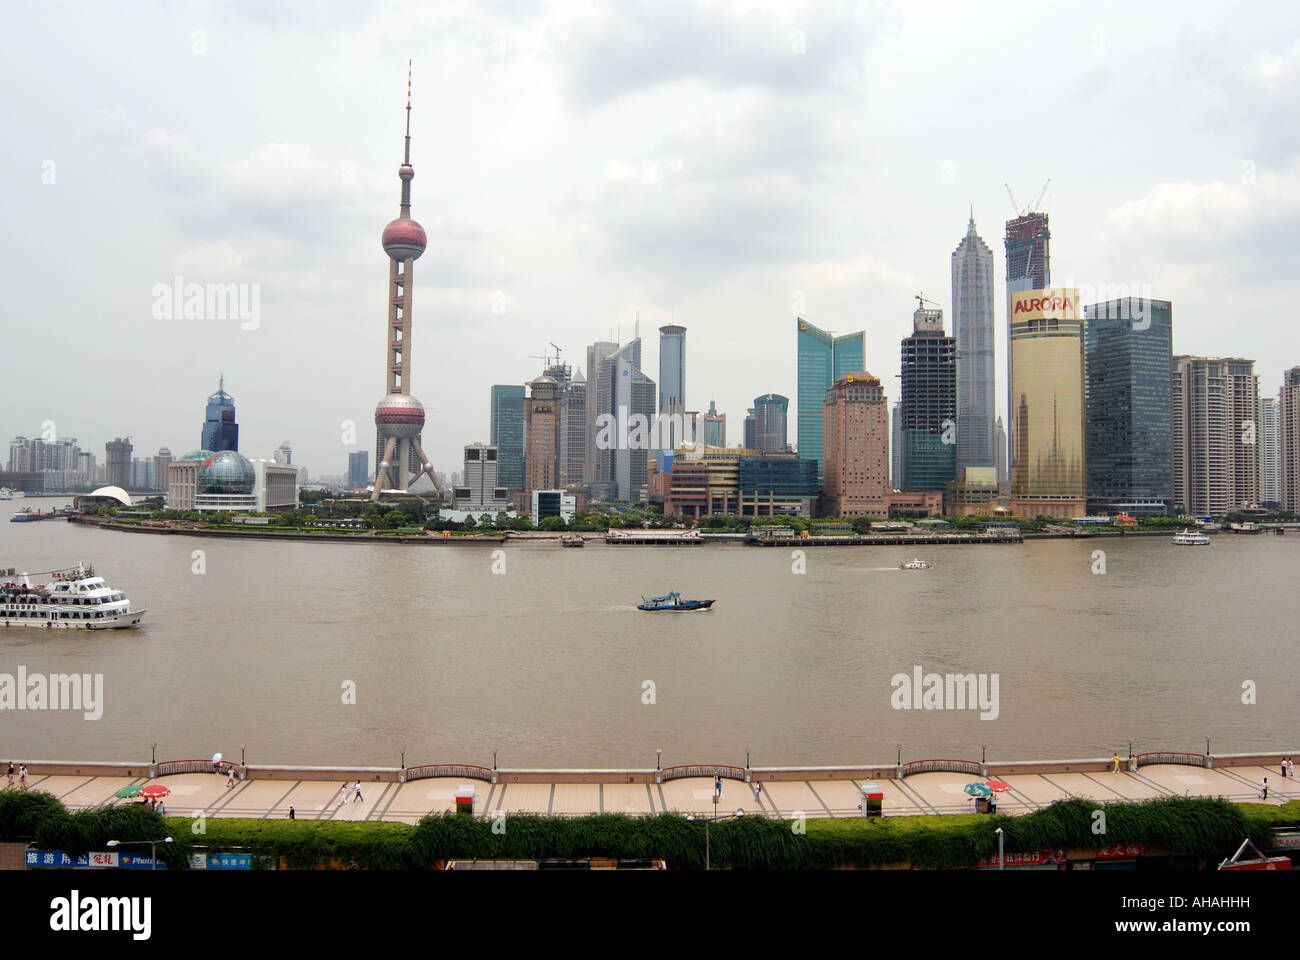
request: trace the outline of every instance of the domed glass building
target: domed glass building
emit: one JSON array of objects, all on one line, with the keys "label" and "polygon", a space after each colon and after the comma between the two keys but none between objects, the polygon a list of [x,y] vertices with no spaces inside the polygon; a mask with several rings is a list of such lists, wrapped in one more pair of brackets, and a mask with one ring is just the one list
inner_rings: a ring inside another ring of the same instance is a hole
[{"label": "domed glass building", "polygon": [[213,495],[252,495],[256,476],[253,465],[242,455],[235,451],[226,450],[214,455],[209,459],[205,459],[198,478],[198,493]]}]

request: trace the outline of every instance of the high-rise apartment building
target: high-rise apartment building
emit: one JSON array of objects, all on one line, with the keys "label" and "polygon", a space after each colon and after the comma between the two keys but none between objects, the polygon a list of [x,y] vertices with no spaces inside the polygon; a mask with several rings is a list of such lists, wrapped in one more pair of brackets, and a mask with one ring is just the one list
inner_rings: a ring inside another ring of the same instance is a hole
[{"label": "high-rise apartment building", "polygon": [[956,409],[957,374],[956,339],[945,335],[942,310],[919,307],[913,313],[914,333],[901,341],[901,490],[944,490],[956,475],[957,438]]},{"label": "high-rise apartment building", "polygon": [[1258,503],[1258,445],[1255,421],[1258,415],[1258,379],[1254,373],[1254,361],[1240,358],[1212,358],[1175,355],[1172,380],[1173,494],[1177,506],[1195,515],[1219,516]]},{"label": "high-rise apartment building", "polygon": [[490,395],[490,442],[497,448],[499,457],[499,483],[512,490],[522,489],[524,479],[524,409],[526,390],[523,385],[493,385]]},{"label": "high-rise apartment building", "polygon": [[1164,515],[1173,506],[1172,445],[1172,312],[1170,302],[1133,298],[1085,305],[1085,443],[1087,510],[1088,514]]},{"label": "high-rise apartment building", "polygon": [[1281,426],[1278,399],[1271,397],[1261,397],[1259,401],[1258,431],[1259,451],[1260,505],[1277,509],[1282,503],[1282,488]]},{"label": "high-rise apartment building", "polygon": [[993,252],[977,233],[972,213],[965,236],[952,254],[951,267],[953,326],[956,348],[957,430],[956,473],[962,476],[967,466],[983,467],[996,465],[995,333],[993,271]]},{"label": "high-rise apartment building", "polygon": [[879,515],[888,511],[889,421],[888,405],[880,381],[864,371],[855,371],[837,379],[824,396],[823,438],[825,458],[823,468],[824,514],[837,517]]},{"label": "high-rise apartment building", "polygon": [[770,393],[754,399],[754,435],[751,443],[747,441],[746,446],[758,449],[765,454],[786,452],[788,448],[787,427],[789,398],[781,395]]},{"label": "high-rise apartment building", "polygon": [[800,456],[818,462],[819,477],[822,472],[824,402],[827,392],[840,378],[865,368],[865,332],[861,331],[837,337],[800,318],[796,318],[797,328],[798,395],[797,402],[797,441]]},{"label": "high-rise apartment building", "polygon": [[133,445],[129,439],[118,438],[106,443],[106,484],[113,486],[117,486],[125,490],[132,486],[132,457]]},{"label": "high-rise apartment building", "polygon": [[1084,320],[1076,289],[1038,289],[1011,294],[1009,342],[1010,425],[1009,435],[1011,510],[1014,516],[1070,518],[1086,512],[1084,421]]},{"label": "high-rise apartment building", "polygon": [[1294,514],[1300,514],[1300,366],[1290,368],[1285,372],[1279,398],[1279,406],[1282,490],[1282,508]]}]

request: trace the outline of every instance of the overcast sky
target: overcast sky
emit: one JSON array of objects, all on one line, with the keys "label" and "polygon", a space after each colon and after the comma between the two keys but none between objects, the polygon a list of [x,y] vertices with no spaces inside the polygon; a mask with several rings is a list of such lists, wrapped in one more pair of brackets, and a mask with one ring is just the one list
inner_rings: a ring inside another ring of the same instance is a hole
[{"label": "overcast sky", "polygon": [[[1,316],[0,433],[38,435],[45,420],[103,458],[106,439],[130,433],[138,456],[198,448],[204,401],[222,372],[237,404],[242,453],[266,457],[284,439],[313,474],[343,474],[348,450],[373,448],[373,407],[384,392],[387,262],[378,235],[397,211],[408,58],[413,60],[413,212],[430,237],[415,271],[411,392],[426,404],[425,448],[440,470],[459,470],[462,444],[488,438],[489,386],[532,379],[552,341],[578,366],[592,340],[630,337],[639,310],[646,373],[657,380],[657,327],[673,319],[687,328],[686,405],[703,410],[716,398],[734,445],[753,397],[770,391],[796,397],[794,303],[824,329],[867,332],[867,367],[896,399],[900,346],[919,292],[941,304],[951,332],[950,254],[965,232],[969,208],[996,258],[999,404],[1006,402],[1003,227],[1012,210],[1003,182],[1028,206],[1051,177],[1041,208],[1051,215],[1053,283],[1144,285],[1173,304],[1175,352],[1253,357],[1266,396],[1300,358],[1295,312],[1300,241],[1300,7],[1281,3],[741,3],[645,2],[501,3],[43,3],[9,7],[1,47]],[[261,305],[256,330],[235,319],[156,318],[154,288],[180,275],[188,283],[256,283]],[[356,421],[359,447],[343,444],[341,422]]]}]

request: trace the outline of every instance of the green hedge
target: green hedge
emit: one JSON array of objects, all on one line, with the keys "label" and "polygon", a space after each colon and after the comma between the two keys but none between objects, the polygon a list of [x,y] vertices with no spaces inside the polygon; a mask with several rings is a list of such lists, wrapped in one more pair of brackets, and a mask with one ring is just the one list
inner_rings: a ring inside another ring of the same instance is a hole
[{"label": "green hedge", "polygon": [[[77,854],[105,847],[106,840],[175,839],[158,852],[171,867],[186,867],[189,853],[197,847],[214,852],[237,850],[286,861],[289,867],[308,868],[337,861],[371,869],[421,869],[449,859],[496,858],[522,859],[663,858],[674,868],[701,869],[705,861],[705,824],[672,814],[643,817],[609,814],[567,818],[514,814],[504,819],[504,831],[493,830],[495,821],[451,814],[428,815],[415,827],[400,823],[207,818],[203,834],[193,834],[194,820],[181,817],[164,818],[136,803],[102,807],[71,814],[49,793],[0,790],[0,840],[36,840],[42,847]],[[1247,837],[1266,849],[1274,825],[1300,822],[1300,800],[1284,806],[1233,803],[1209,798],[1162,798],[1139,803],[1102,805],[1080,799],[1065,800],[1024,816],[959,815],[807,820],[801,833],[792,822],[753,817],[718,822],[709,827],[712,865],[744,870],[863,868],[905,863],[928,868],[962,868],[997,856],[997,827],[1004,829],[1007,852],[1138,843],[1215,860],[1230,854]],[[1098,809],[1105,812],[1105,834],[1092,833]]]}]

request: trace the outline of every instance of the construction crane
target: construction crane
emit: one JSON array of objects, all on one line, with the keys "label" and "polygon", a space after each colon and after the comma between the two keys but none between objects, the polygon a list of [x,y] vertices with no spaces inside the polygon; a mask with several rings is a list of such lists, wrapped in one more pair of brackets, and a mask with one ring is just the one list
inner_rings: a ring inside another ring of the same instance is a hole
[{"label": "construction crane", "polygon": [[555,361],[557,365],[561,362],[561,348],[557,345],[552,342],[549,344],[554,348],[556,352],[555,357]]},{"label": "construction crane", "polygon": [[914,296],[919,302],[919,306],[923,309],[925,304],[930,304],[937,308],[942,306],[936,301],[924,298],[922,294],[918,294]]},{"label": "construction crane", "polygon": [[1027,208],[1021,209],[1008,183],[1004,183],[1008,196],[1010,199],[1017,217],[1023,217],[1038,211],[1052,178],[1048,178],[1033,204]]}]

